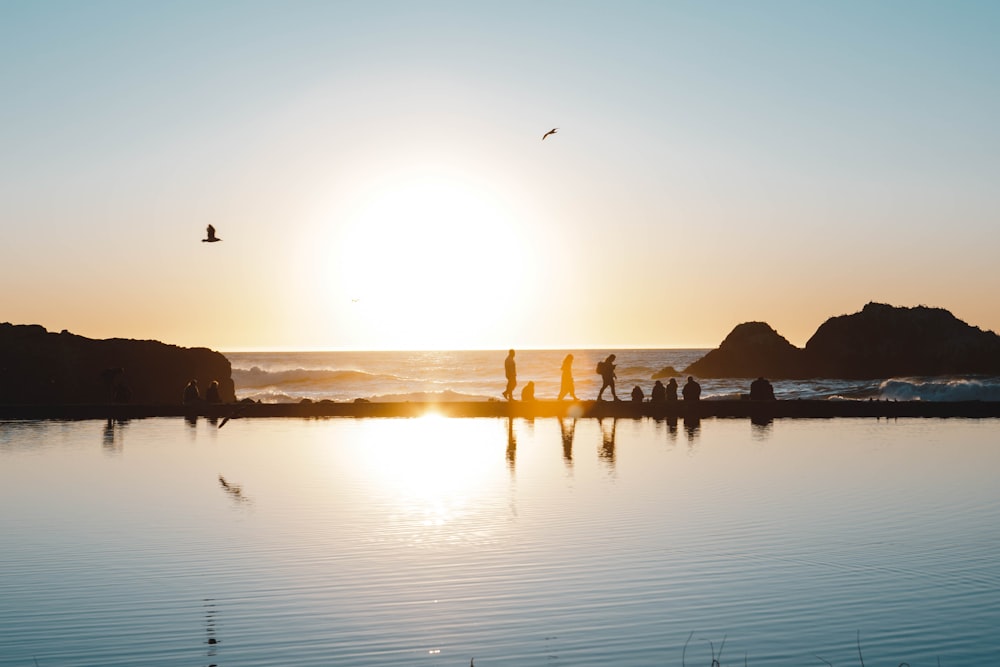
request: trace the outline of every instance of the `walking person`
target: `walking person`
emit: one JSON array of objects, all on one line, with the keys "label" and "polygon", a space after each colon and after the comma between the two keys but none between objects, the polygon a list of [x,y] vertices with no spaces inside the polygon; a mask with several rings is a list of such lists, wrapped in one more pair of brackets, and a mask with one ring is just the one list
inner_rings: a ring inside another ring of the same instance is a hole
[{"label": "walking person", "polygon": [[598,401],[602,400],[603,391],[609,387],[614,400],[617,401],[621,400],[617,396],[615,386],[616,375],[614,362],[616,358],[616,354],[610,354],[604,361],[598,362],[597,371],[602,376],[602,385],[597,398]]},{"label": "walking person", "polygon": [[516,365],[514,359],[515,353],[515,349],[510,349],[505,361],[504,365],[507,382],[506,388],[502,395],[505,398],[510,401],[514,400],[513,391],[517,384],[516,377]]},{"label": "walking person", "polygon": [[560,389],[557,400],[563,400],[567,393],[574,401],[578,400],[575,394],[575,386],[572,374],[572,365],[574,357],[573,354],[567,354],[561,366],[561,382]]}]

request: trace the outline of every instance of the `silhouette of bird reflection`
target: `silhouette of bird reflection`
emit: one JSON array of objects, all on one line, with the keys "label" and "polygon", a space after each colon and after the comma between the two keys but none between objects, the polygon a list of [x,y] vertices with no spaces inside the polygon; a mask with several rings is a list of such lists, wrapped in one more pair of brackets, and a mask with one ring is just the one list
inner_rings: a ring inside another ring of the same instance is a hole
[{"label": "silhouette of bird reflection", "polygon": [[206,238],[202,239],[202,242],[214,243],[223,240],[216,236],[216,231],[213,225],[209,224],[206,230]]}]

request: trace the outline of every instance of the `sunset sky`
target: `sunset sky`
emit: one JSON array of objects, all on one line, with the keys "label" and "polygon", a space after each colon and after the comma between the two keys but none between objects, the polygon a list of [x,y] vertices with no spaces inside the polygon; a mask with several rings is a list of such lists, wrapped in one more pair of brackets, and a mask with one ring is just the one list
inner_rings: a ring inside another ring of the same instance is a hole
[{"label": "sunset sky", "polygon": [[[59,2],[0,0],[0,320],[97,337],[146,338],[217,349],[431,349],[714,347],[740,322],[762,319],[799,347],[827,317],[859,311],[868,301],[944,307],[971,324],[1000,332],[1000,2],[847,1],[675,2]],[[202,243],[208,223],[215,226],[222,243]]]}]

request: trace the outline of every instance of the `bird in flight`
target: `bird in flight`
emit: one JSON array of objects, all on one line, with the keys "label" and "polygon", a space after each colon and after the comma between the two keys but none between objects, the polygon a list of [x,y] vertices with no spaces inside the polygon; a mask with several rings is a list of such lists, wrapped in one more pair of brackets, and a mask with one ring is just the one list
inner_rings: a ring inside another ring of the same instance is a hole
[{"label": "bird in flight", "polygon": [[543,141],[550,135],[557,133],[558,128],[554,128],[544,134],[542,138]]},{"label": "bird in flight", "polygon": [[223,240],[215,236],[215,229],[213,225],[209,224],[206,231],[207,235],[206,239],[202,239],[202,242],[207,242],[211,243]]}]

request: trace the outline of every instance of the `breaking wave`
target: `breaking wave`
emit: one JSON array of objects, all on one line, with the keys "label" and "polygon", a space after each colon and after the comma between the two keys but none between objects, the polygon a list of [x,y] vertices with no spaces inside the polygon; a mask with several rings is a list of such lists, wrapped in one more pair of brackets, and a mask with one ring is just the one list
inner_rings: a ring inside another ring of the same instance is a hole
[{"label": "breaking wave", "polygon": [[907,401],[913,400],[942,402],[955,401],[1000,401],[1000,377],[974,377],[946,378],[894,378],[883,381],[880,386],[880,396],[884,399]]}]

